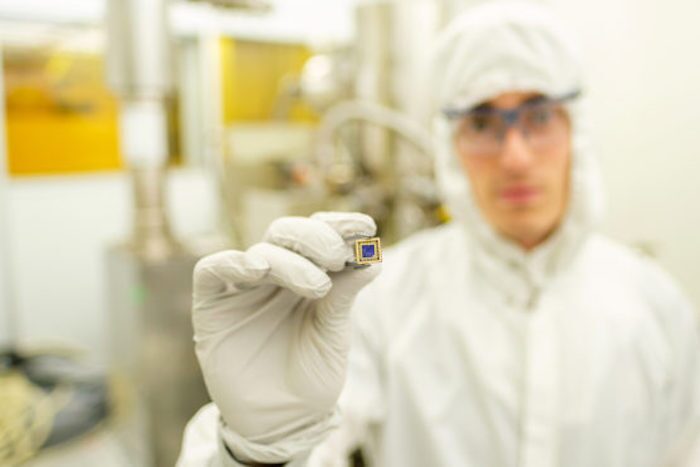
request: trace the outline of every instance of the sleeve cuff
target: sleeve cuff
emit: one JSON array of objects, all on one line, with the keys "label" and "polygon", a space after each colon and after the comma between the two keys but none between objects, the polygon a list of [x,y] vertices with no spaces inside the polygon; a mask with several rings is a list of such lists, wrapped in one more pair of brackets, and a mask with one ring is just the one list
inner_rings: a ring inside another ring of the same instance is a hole
[{"label": "sleeve cuff", "polygon": [[280,463],[288,467],[300,467],[304,465],[312,449],[323,441],[330,432],[339,425],[339,417],[337,409],[322,418],[315,420],[306,426],[279,440],[269,444],[256,442],[242,437],[227,427],[224,421],[219,417],[218,431],[219,445],[219,457],[222,467],[248,467],[243,462],[253,461],[260,463],[274,464]]}]

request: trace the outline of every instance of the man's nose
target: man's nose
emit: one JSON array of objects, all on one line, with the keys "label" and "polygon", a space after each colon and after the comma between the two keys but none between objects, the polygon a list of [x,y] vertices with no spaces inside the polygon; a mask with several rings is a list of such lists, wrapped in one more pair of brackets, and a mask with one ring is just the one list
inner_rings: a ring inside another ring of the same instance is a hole
[{"label": "man's nose", "polygon": [[533,161],[533,155],[523,131],[517,125],[509,127],[503,136],[500,161],[503,169],[517,171],[529,168]]}]

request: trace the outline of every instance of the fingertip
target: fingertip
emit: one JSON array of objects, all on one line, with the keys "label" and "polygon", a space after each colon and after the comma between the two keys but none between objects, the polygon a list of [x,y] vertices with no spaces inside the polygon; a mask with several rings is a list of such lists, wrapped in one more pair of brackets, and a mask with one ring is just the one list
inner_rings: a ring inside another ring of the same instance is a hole
[{"label": "fingertip", "polygon": [[312,284],[308,282],[308,280],[301,283],[283,283],[279,281],[274,281],[276,284],[284,286],[303,298],[314,300],[322,298],[328,294],[333,285],[330,279],[327,277],[322,280]]},{"label": "fingertip", "polygon": [[289,289],[296,294],[305,298],[316,299],[325,296],[332,286],[330,276],[308,259],[290,250],[270,243],[262,242],[251,247],[248,252],[262,257],[269,266],[269,271],[264,279],[265,282]]},{"label": "fingertip", "polygon": [[194,292],[198,294],[205,293],[217,293],[239,284],[248,284],[258,282],[268,273],[270,266],[264,257],[236,250],[225,250],[204,257],[197,262],[193,271],[193,282]]},{"label": "fingertip", "polygon": [[345,239],[357,236],[375,236],[377,229],[375,221],[371,216],[360,212],[316,212],[310,218],[319,220],[328,224],[332,227]]},{"label": "fingertip", "polygon": [[333,285],[332,281],[328,274],[318,269],[307,269],[309,270],[299,271],[300,275],[295,284],[298,293],[306,298],[313,299],[323,298],[331,289]]},{"label": "fingertip", "polygon": [[247,270],[252,280],[261,280],[270,270],[270,265],[264,257],[251,251],[246,251],[243,257],[245,262],[244,266]]},{"label": "fingertip", "polygon": [[313,297],[311,298],[317,299],[322,298],[328,294],[332,288],[333,284],[330,278],[326,278],[328,279],[322,283],[317,288],[313,289]]}]

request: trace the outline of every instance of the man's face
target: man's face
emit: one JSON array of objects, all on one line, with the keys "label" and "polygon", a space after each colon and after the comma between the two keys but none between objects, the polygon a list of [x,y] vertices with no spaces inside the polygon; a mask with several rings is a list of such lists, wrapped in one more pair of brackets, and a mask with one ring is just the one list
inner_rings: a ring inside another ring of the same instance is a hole
[{"label": "man's face", "polygon": [[[543,96],[536,93],[520,92],[508,92],[500,95],[480,105],[476,115],[459,121],[455,137],[456,149],[464,169],[469,179],[476,202],[486,220],[500,233],[528,250],[543,242],[559,225],[565,213],[569,196],[569,174],[571,133],[569,120],[563,107],[548,105],[537,107]],[[488,131],[501,121],[489,109],[511,109],[526,103],[526,111],[521,113],[520,125],[503,128],[499,144],[485,144],[498,140],[489,137]]]}]

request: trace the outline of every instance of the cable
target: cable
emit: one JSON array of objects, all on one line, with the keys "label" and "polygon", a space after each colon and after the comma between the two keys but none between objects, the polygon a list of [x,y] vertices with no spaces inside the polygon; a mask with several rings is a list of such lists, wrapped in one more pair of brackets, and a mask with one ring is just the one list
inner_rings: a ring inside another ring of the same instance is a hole
[{"label": "cable", "polygon": [[318,140],[318,148],[316,155],[320,167],[327,173],[334,162],[335,156],[335,149],[334,138],[336,129],[351,120],[366,121],[393,130],[414,146],[423,154],[430,158],[433,151],[433,143],[431,134],[421,126],[418,122],[407,115],[388,107],[373,102],[357,100],[351,100],[338,103],[329,109],[324,115],[319,127],[317,136]]}]

